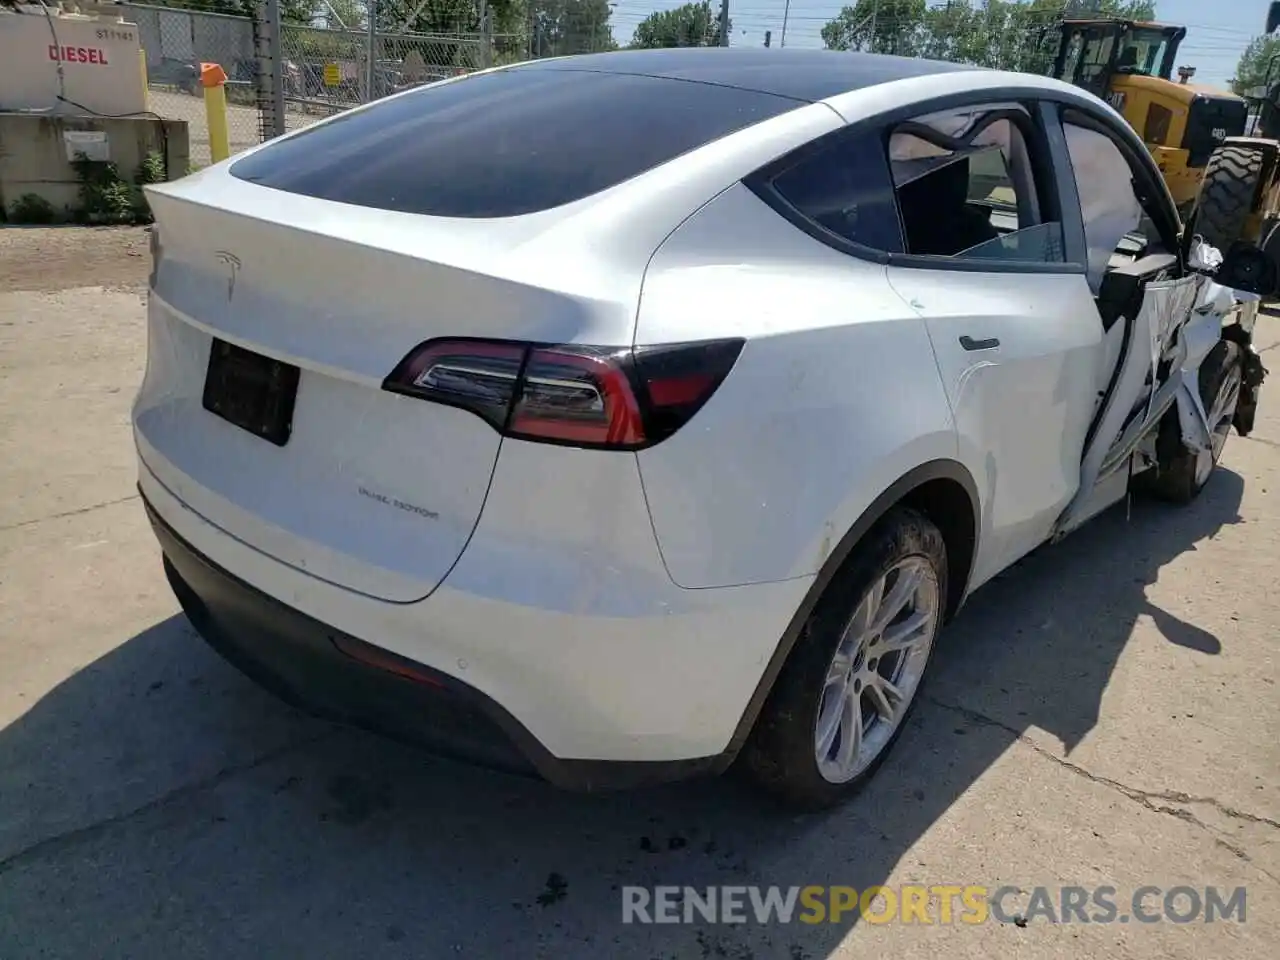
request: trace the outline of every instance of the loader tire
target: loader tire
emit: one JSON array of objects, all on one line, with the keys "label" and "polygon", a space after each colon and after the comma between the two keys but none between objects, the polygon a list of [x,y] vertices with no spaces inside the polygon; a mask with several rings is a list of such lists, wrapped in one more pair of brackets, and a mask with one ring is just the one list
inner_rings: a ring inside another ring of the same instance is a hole
[{"label": "loader tire", "polygon": [[1263,154],[1245,145],[1229,145],[1216,149],[1206,167],[1193,214],[1193,231],[1225,255],[1235,241],[1241,239],[1254,204],[1262,174]]}]

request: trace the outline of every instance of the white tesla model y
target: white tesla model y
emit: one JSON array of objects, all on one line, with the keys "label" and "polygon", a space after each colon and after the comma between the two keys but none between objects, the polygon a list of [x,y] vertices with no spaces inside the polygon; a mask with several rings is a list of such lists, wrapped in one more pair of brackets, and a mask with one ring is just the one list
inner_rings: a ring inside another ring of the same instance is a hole
[{"label": "white tesla model y", "polygon": [[[939,628],[983,580],[1122,497],[1131,472],[1149,471],[1164,494],[1187,501],[1205,484],[1231,423],[1247,430],[1257,389],[1245,330],[1189,264],[1184,232],[1142,141],[1099,99],[1050,79],[883,56],[771,50],[684,49],[535,61],[407,91],[301,130],[148,193],[156,217],[147,369],[134,412],[141,488],[176,596],[207,641],[261,683],[312,710],[570,787],[595,790],[723,770],[737,757],[764,784],[801,807],[830,805],[859,787],[885,756],[917,695]],[[1204,429],[1178,426],[1198,403]],[[1152,376],[1152,348],[1175,357]]]}]

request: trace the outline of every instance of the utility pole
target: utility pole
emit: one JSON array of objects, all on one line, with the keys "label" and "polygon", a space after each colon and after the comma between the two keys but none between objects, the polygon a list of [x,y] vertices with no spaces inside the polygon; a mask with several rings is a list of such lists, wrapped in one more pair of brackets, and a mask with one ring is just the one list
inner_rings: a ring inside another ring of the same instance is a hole
[{"label": "utility pole", "polygon": [[784,17],[781,32],[780,43],[780,47],[785,47],[785,41],[789,15],[790,0],[786,0],[784,8]]},{"label": "utility pole", "polygon": [[481,33],[480,67],[487,69],[493,66],[493,54],[492,35],[490,27],[490,13],[488,9],[486,0],[479,0],[478,8],[479,22]]},{"label": "utility pole", "polygon": [[376,21],[377,9],[377,0],[367,0],[367,58],[365,84],[366,88],[365,95],[366,103],[375,99],[375,51],[377,35]]},{"label": "utility pole", "polygon": [[721,5],[719,23],[720,21],[720,46],[725,47],[729,47],[729,0],[722,0]]},{"label": "utility pole", "polygon": [[260,114],[260,134],[264,140],[285,134],[285,98],[281,27],[281,16],[279,0],[259,0],[253,25],[255,51],[258,63],[258,103]]},{"label": "utility pole", "polygon": [[871,17],[871,53],[877,52],[876,47],[876,33],[878,10],[879,0],[873,0],[873,7]]}]

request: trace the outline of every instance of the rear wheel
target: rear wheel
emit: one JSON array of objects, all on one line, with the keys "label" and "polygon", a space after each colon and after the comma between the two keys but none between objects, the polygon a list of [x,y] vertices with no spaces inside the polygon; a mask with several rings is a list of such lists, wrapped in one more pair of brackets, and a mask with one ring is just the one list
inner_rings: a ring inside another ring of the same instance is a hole
[{"label": "rear wheel", "polygon": [[1162,423],[1157,444],[1157,454],[1161,464],[1151,476],[1148,485],[1150,490],[1162,499],[1181,504],[1188,503],[1199,495],[1217,466],[1234,418],[1243,380],[1240,347],[1235,343],[1222,339],[1201,363],[1199,371],[1200,396],[1210,434],[1210,444],[1202,451],[1191,450],[1183,441],[1176,408],[1171,410]]},{"label": "rear wheel", "polygon": [[1193,228],[1205,241],[1225,254],[1234,242],[1242,238],[1252,209],[1262,175],[1263,153],[1243,145],[1229,145],[1220,148],[1213,153],[1206,168],[1195,207]]},{"label": "rear wheel", "polygon": [[819,601],[783,669],[759,719],[744,754],[745,769],[757,782],[791,806],[809,810],[827,808],[853,795],[873,775],[900,734],[916,700],[943,616],[947,591],[947,557],[942,534],[925,516],[907,508],[896,508],[875,525],[850,556]]}]

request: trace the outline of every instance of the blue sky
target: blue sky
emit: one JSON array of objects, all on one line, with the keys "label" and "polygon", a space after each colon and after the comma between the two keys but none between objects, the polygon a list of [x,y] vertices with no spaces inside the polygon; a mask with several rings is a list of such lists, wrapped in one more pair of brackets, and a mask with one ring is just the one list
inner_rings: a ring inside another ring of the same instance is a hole
[{"label": "blue sky", "polygon": [[[1179,63],[1197,67],[1196,82],[1221,87],[1232,76],[1241,52],[1253,36],[1263,31],[1268,0],[1156,0],[1157,16],[1162,21],[1187,25],[1188,33],[1181,47]],[[731,45],[762,45],[765,31],[772,30],[774,46],[781,40],[785,0],[729,0],[733,29]],[[822,47],[819,29],[845,5],[835,0],[792,0],[787,22],[786,43],[788,47]],[[652,11],[680,6],[686,0],[617,0],[612,19],[615,37],[626,43],[637,24]]]}]

